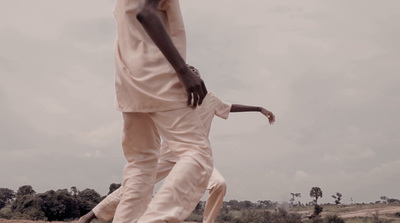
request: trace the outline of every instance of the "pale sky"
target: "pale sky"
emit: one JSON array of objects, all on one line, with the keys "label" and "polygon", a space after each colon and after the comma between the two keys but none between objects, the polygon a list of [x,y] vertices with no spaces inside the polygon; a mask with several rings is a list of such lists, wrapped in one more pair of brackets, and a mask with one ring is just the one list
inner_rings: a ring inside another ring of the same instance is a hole
[{"label": "pale sky", "polygon": [[[343,203],[376,201],[383,195],[393,198],[400,198],[400,133],[399,129],[400,99],[400,2],[396,0],[377,1],[353,0],[304,1],[292,0],[277,1],[267,0],[237,1],[227,0],[181,1],[188,38],[188,62],[199,69],[209,89],[227,102],[263,106],[276,114],[277,121],[271,127],[263,116],[255,113],[231,114],[228,120],[215,119],[210,137],[214,151],[215,165],[226,178],[229,189],[225,199],[287,201],[292,193],[302,193],[301,202],[311,202],[309,194],[311,187],[320,186],[324,195],[320,202],[335,202],[331,195],[337,192],[343,193]],[[115,0],[2,0],[0,6],[0,185],[17,191],[19,186],[30,184],[38,192],[75,186],[79,189],[92,188],[105,195],[110,184],[121,182],[124,160],[120,144],[121,132],[121,114],[115,110],[113,49],[116,29],[112,12]]]}]

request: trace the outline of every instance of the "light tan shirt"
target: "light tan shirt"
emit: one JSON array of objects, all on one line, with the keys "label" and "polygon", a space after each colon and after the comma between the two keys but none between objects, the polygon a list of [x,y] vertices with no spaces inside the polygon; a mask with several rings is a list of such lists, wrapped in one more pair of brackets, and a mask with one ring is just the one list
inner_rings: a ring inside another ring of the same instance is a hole
[{"label": "light tan shirt", "polygon": [[[208,137],[210,132],[211,128],[212,121],[215,116],[225,119],[227,119],[230,113],[231,108],[231,104],[223,101],[219,98],[212,92],[208,92],[201,106],[196,107],[196,111],[199,115],[204,128],[205,128]],[[161,145],[160,154],[160,159],[172,162],[176,162],[180,159],[169,149],[167,144],[163,142]]]},{"label": "light tan shirt", "polygon": [[[116,40],[115,55],[116,74],[115,79],[116,101],[117,110],[124,112],[151,112],[172,110],[185,107],[186,106],[187,94],[184,87],[179,80],[175,71],[156,45],[153,42],[137,19],[136,16],[139,0],[117,0],[114,11],[114,15],[116,19],[118,36]],[[178,50],[183,58],[186,58],[186,36],[182,17],[178,0],[162,0],[159,5],[158,10],[160,16],[175,46]]]}]

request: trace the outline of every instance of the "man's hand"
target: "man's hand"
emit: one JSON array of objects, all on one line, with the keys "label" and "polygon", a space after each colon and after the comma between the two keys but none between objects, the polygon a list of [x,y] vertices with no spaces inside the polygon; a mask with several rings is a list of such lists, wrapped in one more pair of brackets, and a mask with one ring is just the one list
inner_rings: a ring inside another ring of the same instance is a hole
[{"label": "man's hand", "polygon": [[157,8],[160,0],[140,0],[137,14],[136,16],[138,20],[142,25],[146,32],[163,54],[172,66],[186,89],[188,96],[188,104],[194,108],[202,104],[204,98],[207,93],[205,85],[201,78],[195,75],[188,66],[176,48],[169,35],[158,13]]},{"label": "man's hand", "polygon": [[178,75],[180,79],[185,87],[188,95],[188,99],[187,104],[193,107],[194,108],[198,106],[199,105],[201,105],[204,99],[207,94],[207,90],[205,85],[202,79],[201,79],[197,69],[192,66],[187,66],[188,69],[185,69],[182,73],[178,73]]},{"label": "man's hand", "polygon": [[275,116],[272,112],[267,110],[267,109],[261,107],[260,112],[269,119],[269,123],[272,125],[275,121]]},{"label": "man's hand", "polygon": [[193,73],[201,78],[201,76],[198,69],[191,65],[187,64],[189,68],[190,68]]}]

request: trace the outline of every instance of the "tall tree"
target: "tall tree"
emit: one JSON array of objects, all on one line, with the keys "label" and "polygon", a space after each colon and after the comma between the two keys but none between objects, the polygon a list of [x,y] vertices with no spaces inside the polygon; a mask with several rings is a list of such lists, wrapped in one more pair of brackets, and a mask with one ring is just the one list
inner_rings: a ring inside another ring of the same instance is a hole
[{"label": "tall tree", "polygon": [[8,204],[13,200],[15,196],[15,192],[13,190],[6,188],[0,188],[0,209],[4,207]]},{"label": "tall tree", "polygon": [[323,194],[321,188],[317,187],[312,187],[310,191],[310,197],[314,198],[313,202],[314,201],[317,204],[318,197],[319,198],[321,197],[322,199]]}]

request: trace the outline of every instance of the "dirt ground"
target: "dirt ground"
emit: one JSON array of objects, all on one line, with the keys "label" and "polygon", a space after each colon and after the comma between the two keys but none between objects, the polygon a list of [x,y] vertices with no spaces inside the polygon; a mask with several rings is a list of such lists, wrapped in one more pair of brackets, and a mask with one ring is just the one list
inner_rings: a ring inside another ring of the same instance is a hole
[{"label": "dirt ground", "polygon": [[[378,212],[379,217],[382,218],[400,219],[400,218],[395,216],[395,213],[400,212],[400,205],[388,205],[376,204],[367,205],[351,205],[339,206],[333,205],[327,206],[323,206],[324,208],[322,214],[323,216],[336,214],[341,217],[345,219],[363,217],[371,217]],[[294,210],[294,212],[301,214],[305,216],[310,216],[313,212],[313,207],[309,207],[305,210]]]},{"label": "dirt ground", "polygon": [[[328,207],[324,207],[323,215],[332,214],[336,214],[341,217],[345,219],[360,217],[370,217],[377,212],[381,218],[395,218],[399,219],[399,217],[395,217],[394,213],[400,212],[400,205],[367,205],[363,206],[351,205],[349,206],[340,207],[334,206]],[[0,223],[48,223],[50,222],[40,221],[18,220],[12,220],[0,219]],[[304,215],[311,215],[312,209],[306,210],[299,210],[294,212]],[[51,222],[54,223],[66,223],[64,222]],[[78,221],[72,221],[69,223],[75,223]],[[191,222],[186,222],[189,223]]]},{"label": "dirt ground", "polygon": [[340,214],[338,215],[341,216],[342,218],[361,217],[372,216],[372,214],[375,214],[378,210],[379,215],[395,214],[396,212],[400,212],[400,206],[391,206],[389,207],[372,208],[366,209],[358,210],[346,213]]}]

